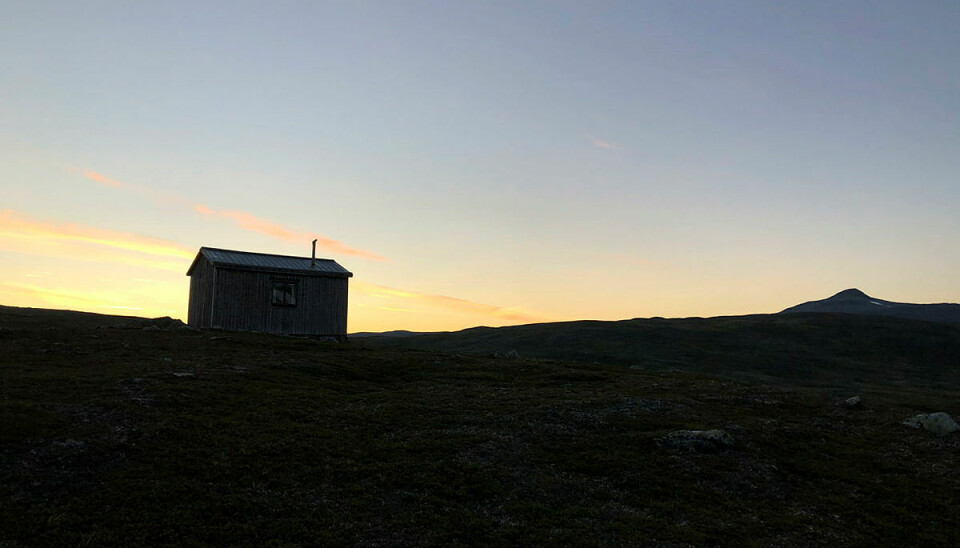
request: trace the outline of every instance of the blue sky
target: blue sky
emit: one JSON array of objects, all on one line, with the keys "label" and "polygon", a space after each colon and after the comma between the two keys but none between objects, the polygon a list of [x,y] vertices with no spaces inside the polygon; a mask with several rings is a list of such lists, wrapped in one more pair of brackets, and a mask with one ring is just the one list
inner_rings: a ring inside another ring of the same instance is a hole
[{"label": "blue sky", "polygon": [[285,254],[307,254],[312,233],[344,244],[321,251],[357,273],[351,296],[351,329],[443,329],[558,319],[768,313],[853,286],[890,301],[959,301],[960,107],[960,4],[953,2],[332,2],[26,2],[7,4],[0,22],[0,210],[7,211],[0,229],[0,303],[81,308],[123,307],[147,315],[184,315],[187,286],[184,273],[147,264],[156,252],[111,246],[91,230],[138,242],[162,240],[184,251],[204,245]]}]

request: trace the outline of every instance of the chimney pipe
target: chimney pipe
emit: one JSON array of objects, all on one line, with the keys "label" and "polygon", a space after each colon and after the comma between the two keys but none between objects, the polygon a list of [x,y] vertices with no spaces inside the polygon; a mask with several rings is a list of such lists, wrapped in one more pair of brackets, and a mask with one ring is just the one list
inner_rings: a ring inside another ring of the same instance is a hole
[{"label": "chimney pipe", "polygon": [[312,253],[311,266],[313,269],[316,265],[316,247],[317,239],[312,240]]}]

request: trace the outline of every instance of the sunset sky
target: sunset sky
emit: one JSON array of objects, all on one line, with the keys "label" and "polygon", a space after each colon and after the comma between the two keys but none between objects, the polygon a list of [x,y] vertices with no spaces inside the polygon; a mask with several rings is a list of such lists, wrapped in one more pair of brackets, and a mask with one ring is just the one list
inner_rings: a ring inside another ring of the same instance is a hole
[{"label": "sunset sky", "polygon": [[854,286],[883,300],[960,303],[960,1],[908,1],[451,1],[65,2],[7,1],[0,10],[0,304],[186,318],[189,279],[184,275],[199,246],[309,256],[311,239],[319,237],[318,252],[351,270],[349,331],[442,330],[562,320],[769,313]]}]

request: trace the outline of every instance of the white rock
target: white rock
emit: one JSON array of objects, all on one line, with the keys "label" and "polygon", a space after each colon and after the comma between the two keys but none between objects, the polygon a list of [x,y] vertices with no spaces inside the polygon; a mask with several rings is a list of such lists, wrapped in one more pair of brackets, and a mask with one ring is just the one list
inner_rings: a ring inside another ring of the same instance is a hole
[{"label": "white rock", "polygon": [[854,396],[845,400],[845,405],[850,408],[860,407],[861,401],[860,396]]},{"label": "white rock", "polygon": [[913,428],[923,428],[939,436],[944,436],[960,430],[960,426],[949,414],[942,412],[927,414],[920,414],[905,420],[903,424]]}]

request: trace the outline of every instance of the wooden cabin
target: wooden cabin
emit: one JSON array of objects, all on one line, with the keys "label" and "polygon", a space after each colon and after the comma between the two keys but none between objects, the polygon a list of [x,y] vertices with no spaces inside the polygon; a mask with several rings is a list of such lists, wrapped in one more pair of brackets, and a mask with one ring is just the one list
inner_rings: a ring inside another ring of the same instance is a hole
[{"label": "wooden cabin", "polygon": [[192,327],[283,334],[328,336],[345,339],[347,328],[348,279],[353,275],[334,260],[316,258],[306,257],[285,256],[201,247],[187,273],[190,278],[188,324]]}]

